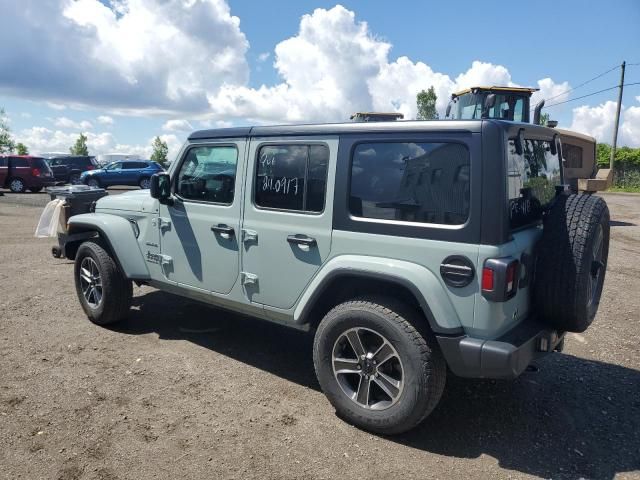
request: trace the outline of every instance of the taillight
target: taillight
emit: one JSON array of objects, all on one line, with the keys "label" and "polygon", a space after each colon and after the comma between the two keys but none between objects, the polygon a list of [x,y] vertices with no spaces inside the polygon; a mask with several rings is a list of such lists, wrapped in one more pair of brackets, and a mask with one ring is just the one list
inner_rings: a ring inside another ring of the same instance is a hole
[{"label": "taillight", "polygon": [[32,176],[38,177],[41,176],[41,172],[40,169],[36,168],[32,168],[31,172]]},{"label": "taillight", "polygon": [[481,287],[483,291],[493,291],[494,287],[494,272],[492,269],[485,266],[482,272],[482,280]]},{"label": "taillight", "polygon": [[484,263],[481,284],[482,295],[490,301],[500,302],[505,301],[513,297],[517,291],[519,278],[519,261],[510,257],[505,258],[487,259]]},{"label": "taillight", "polygon": [[88,166],[87,167],[88,172],[89,170],[93,170],[96,168],[92,165],[90,165]]}]

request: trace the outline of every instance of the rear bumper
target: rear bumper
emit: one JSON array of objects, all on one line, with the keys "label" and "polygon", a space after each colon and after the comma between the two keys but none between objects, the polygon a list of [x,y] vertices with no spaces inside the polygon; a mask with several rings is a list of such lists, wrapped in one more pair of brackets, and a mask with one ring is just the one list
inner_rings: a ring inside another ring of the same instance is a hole
[{"label": "rear bumper", "polygon": [[53,177],[42,178],[38,177],[34,177],[27,181],[27,188],[33,187],[35,188],[55,186],[56,182],[55,178]]},{"label": "rear bumper", "polygon": [[522,322],[498,339],[490,340],[475,338],[465,335],[453,337],[441,336],[437,337],[441,349],[449,366],[453,373],[461,377],[484,378],[515,378],[520,375],[533,360],[553,351],[563,338],[565,333],[548,328],[533,321],[528,320]]}]

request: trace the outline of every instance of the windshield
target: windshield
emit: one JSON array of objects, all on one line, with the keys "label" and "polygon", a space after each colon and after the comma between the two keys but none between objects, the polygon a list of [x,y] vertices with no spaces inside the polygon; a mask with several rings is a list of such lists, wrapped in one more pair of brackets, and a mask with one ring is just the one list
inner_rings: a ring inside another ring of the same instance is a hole
[{"label": "windshield", "polygon": [[479,95],[468,93],[452,99],[450,103],[451,108],[449,118],[454,119],[480,119],[482,111],[482,97]]},{"label": "windshield", "polygon": [[[527,100],[522,95],[509,93],[495,94],[495,101],[494,106],[490,108],[484,118],[489,118],[502,119],[520,122],[528,122],[528,118],[525,118],[525,104]],[[451,108],[449,118],[454,119],[478,119],[482,118],[484,104],[486,97],[492,92],[486,91],[479,93],[467,93],[453,99],[450,103]]]},{"label": "windshield", "polygon": [[507,168],[507,180],[510,223],[511,228],[517,228],[540,220],[544,211],[549,207],[555,195],[555,187],[561,184],[561,168],[558,154],[551,152],[551,141],[525,139],[522,155],[517,153],[515,139],[509,139],[507,146],[508,163]]}]

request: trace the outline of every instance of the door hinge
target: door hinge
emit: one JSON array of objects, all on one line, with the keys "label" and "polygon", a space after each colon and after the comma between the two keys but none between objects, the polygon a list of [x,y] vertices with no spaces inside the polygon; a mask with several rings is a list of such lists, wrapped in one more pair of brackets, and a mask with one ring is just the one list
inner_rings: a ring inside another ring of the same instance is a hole
[{"label": "door hinge", "polygon": [[250,273],[246,272],[241,272],[241,277],[243,286],[244,285],[257,284],[258,282],[258,276],[255,274]]},{"label": "door hinge", "polygon": [[161,217],[157,217],[152,220],[152,226],[159,228],[161,231],[165,229],[170,229],[171,227],[171,222],[169,219]]},{"label": "door hinge", "polygon": [[258,238],[258,233],[254,230],[246,229],[242,229],[242,234],[243,242],[247,243],[248,242],[257,242]]}]

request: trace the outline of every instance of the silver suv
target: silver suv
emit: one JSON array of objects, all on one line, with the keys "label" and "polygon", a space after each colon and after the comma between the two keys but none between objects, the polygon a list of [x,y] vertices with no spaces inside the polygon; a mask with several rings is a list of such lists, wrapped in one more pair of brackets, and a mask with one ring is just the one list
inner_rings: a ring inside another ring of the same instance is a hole
[{"label": "silver suv", "polygon": [[191,135],[168,173],[153,175],[150,191],[136,191],[99,199],[94,212],[71,217],[65,255],[75,261],[75,282],[79,300],[89,319],[100,326],[125,319],[131,303],[133,281],[210,304],[315,333],[313,357],[319,384],[340,415],[355,425],[382,434],[396,434],[415,427],[435,408],[442,394],[448,372],[463,377],[515,378],[537,357],[562,348],[565,331],[585,331],[596,314],[605,275],[609,238],[609,212],[601,197],[569,194],[564,186],[560,140],[556,131],[535,125],[494,120],[469,121],[401,122],[248,127],[199,131]]}]

